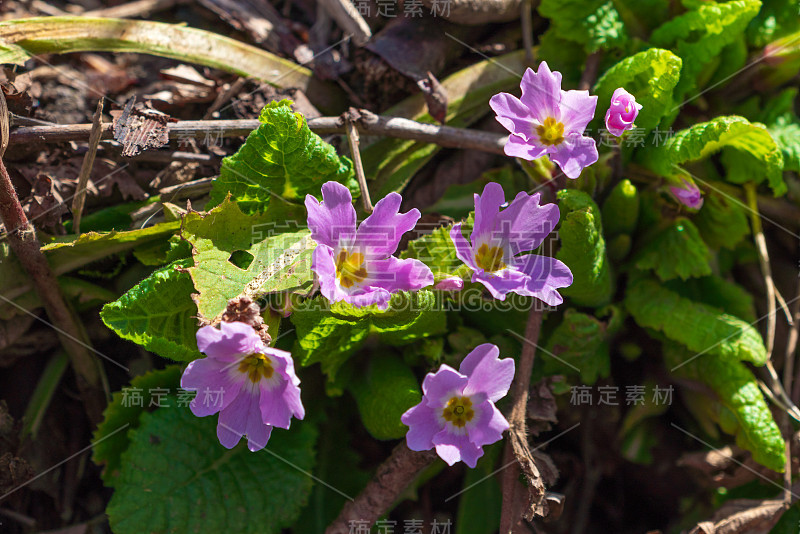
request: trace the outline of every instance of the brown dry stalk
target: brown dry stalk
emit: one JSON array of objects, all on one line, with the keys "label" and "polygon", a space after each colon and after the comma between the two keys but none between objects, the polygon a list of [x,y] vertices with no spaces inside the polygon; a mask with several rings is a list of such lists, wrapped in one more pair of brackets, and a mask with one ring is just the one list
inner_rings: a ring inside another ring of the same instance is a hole
[{"label": "brown dry stalk", "polygon": [[[22,266],[28,274],[48,316],[70,358],[82,400],[90,420],[94,423],[99,423],[102,419],[102,412],[106,402],[102,387],[101,368],[91,352],[88,337],[73,315],[62,294],[56,278],[43,254],[34,228],[27,218],[17,196],[3,160],[0,157],[0,217],[8,232],[7,237],[12,250]],[[0,121],[8,123],[8,114],[0,116]]]},{"label": "brown dry stalk", "polygon": [[354,163],[356,176],[361,192],[361,196],[365,211],[368,215],[373,212],[373,208],[360,154],[359,145],[359,135],[357,130],[355,124],[361,117],[357,109],[352,108],[343,115],[345,124],[349,145]]},{"label": "brown dry stalk", "polygon": [[326,530],[324,534],[348,534],[353,531],[352,526],[366,522],[371,526],[387,511],[400,495],[413,481],[420,471],[432,463],[437,456],[434,450],[416,452],[409,449],[404,441],[394,448],[388,459],[379,466],[374,476],[362,492],[352,501],[346,503],[339,515]]},{"label": "brown dry stalk", "polygon": [[[545,492],[544,485],[529,447],[527,438],[526,421],[529,388],[543,314],[542,310],[534,307],[530,312],[527,324],[518,367],[511,388],[513,403],[509,418],[509,432],[502,465],[513,464],[503,472],[502,489],[503,503],[501,515],[500,534],[507,534],[514,531],[515,527],[524,517],[529,520],[533,520],[533,509],[540,504]],[[528,491],[527,509],[520,511],[516,505],[518,499],[517,494],[521,491]],[[529,488],[525,489],[517,479],[520,468],[527,479]]]},{"label": "brown dry stalk", "polygon": [[84,157],[81,168],[77,187],[72,206],[73,222],[73,229],[75,234],[80,234],[80,224],[86,193],[87,184],[92,170],[100,139],[102,123],[102,112],[104,99],[100,98],[94,115],[90,137],[88,150]]},{"label": "brown dry stalk", "polygon": [[[384,136],[432,143],[445,147],[478,150],[503,155],[507,135],[475,130],[424,123],[404,118],[380,116],[365,110],[359,110],[360,118],[354,123],[359,133],[365,135]],[[192,138],[202,139],[210,133],[220,137],[236,137],[247,136],[261,125],[258,119],[235,120],[181,121],[169,124],[169,138],[173,140]],[[10,144],[38,142],[54,143],[68,141],[88,141],[92,127],[91,123],[90,124],[35,126],[15,128],[10,134]],[[346,124],[341,117],[319,117],[306,120],[310,129],[320,135],[339,134],[346,133]],[[113,139],[110,123],[102,126],[102,139]]]}]

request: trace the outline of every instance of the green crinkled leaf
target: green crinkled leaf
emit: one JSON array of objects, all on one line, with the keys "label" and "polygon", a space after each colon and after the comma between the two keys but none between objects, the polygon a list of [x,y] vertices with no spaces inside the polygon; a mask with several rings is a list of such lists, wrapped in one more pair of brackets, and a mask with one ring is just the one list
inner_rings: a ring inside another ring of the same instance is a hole
[{"label": "green crinkled leaf", "polygon": [[713,73],[706,70],[707,65],[718,58],[723,48],[742,36],[748,24],[758,12],[761,5],[760,0],[732,0],[724,3],[709,2],[699,6],[696,10],[689,11],[664,23],[650,35],[650,44],[662,48],[671,48],[683,59],[683,66],[680,81],[676,89],[676,98],[681,99],[688,93],[698,88],[698,78]]},{"label": "green crinkled leaf", "polygon": [[213,183],[208,207],[219,205],[230,192],[244,213],[250,214],[262,211],[269,205],[272,195],[288,200],[301,200],[308,193],[319,197],[321,185],[328,181],[340,182],[349,187],[355,196],[359,191],[354,176],[352,163],[348,158],[338,156],[334,148],[309,129],[303,116],[291,110],[289,100],[269,103],[262,111],[258,119],[263,124],[249,135],[244,145],[233,155],[223,159],[219,177]]},{"label": "green crinkled leaf", "polygon": [[602,208],[602,219],[605,237],[611,237],[623,234],[630,234],[635,230],[639,213],[639,194],[637,189],[628,179],[623,179],[614,187],[604,202]]},{"label": "green crinkled leaf", "polygon": [[657,48],[652,48],[627,58],[610,68],[596,83],[594,93],[598,95],[598,101],[602,103],[609,102],[613,93],[617,88],[622,87],[635,96],[638,103],[643,106],[635,122],[636,127],[643,128],[648,131],[656,127],[664,116],[669,115],[676,103],[673,93],[681,75],[682,59],[669,51]]},{"label": "green crinkled leaf", "polygon": [[[192,212],[186,215],[183,222],[182,236],[193,244],[194,265],[188,269],[197,292],[193,297],[200,315],[212,320],[225,310],[228,300],[240,296],[247,296],[255,300],[271,293],[284,292],[306,294],[312,286],[311,257],[316,244],[310,237],[310,232],[286,222],[276,223],[273,207],[264,215],[244,215],[234,201],[228,199],[204,215]],[[246,269],[233,263],[235,253],[242,255],[241,250],[252,256],[252,261]]]},{"label": "green crinkled leaf", "polygon": [[783,156],[784,170],[791,171],[800,172],[800,120],[792,113],[777,118],[774,122],[769,125],[768,129],[780,150]]},{"label": "green crinkled leaf", "polygon": [[[679,374],[689,377],[707,384],[716,394],[721,405],[712,415],[725,433],[735,435],[737,445],[751,452],[754,460],[769,468],[782,473],[785,467],[785,445],[782,435],[762,394],[755,376],[744,364],[713,354],[707,354],[690,361],[679,368]],[[676,366],[689,360],[692,355],[684,348],[671,343],[664,344],[665,359],[669,365]]]},{"label": "green crinkled leaf", "polygon": [[776,197],[786,192],[786,185],[782,179],[783,158],[780,150],[766,128],[759,123],[750,123],[747,119],[737,116],[720,116],[708,122],[700,123],[678,132],[659,149],[646,151],[643,162],[656,172],[664,176],[675,175],[678,165],[705,157],[725,147],[729,147],[748,154],[756,161],[760,171],[757,175],[748,177],[757,183],[766,176]]},{"label": "green crinkled leaf", "polygon": [[[137,246],[157,240],[175,232],[180,227],[178,222],[156,224],[151,227],[128,231],[115,231],[104,233],[89,232],[78,236],[61,236],[54,241],[42,246],[42,250],[56,276],[75,270],[102,258],[125,252]],[[0,242],[0,294],[9,299],[13,299],[33,289],[30,279],[6,243]]]},{"label": "green crinkled leaf", "polygon": [[717,250],[723,247],[733,250],[750,232],[749,226],[746,214],[742,205],[734,202],[728,198],[713,191],[709,191],[705,196],[703,206],[693,219],[704,241],[713,249]]},{"label": "green crinkled leaf", "polygon": [[703,353],[697,358],[702,358],[708,355],[716,355],[730,361],[747,361],[757,365],[764,365],[767,360],[767,353],[760,335],[757,330],[737,317],[725,313],[715,307],[688,299],[665,287],[654,279],[634,275],[629,282],[624,301],[626,308],[639,326],[654,329],[664,334],[668,338],[682,344],[695,353]]},{"label": "green crinkled leaf", "polygon": [[330,380],[334,380],[337,371],[362,345],[369,334],[377,334],[382,342],[393,345],[403,345],[429,336],[443,333],[446,329],[446,314],[439,306],[436,294],[428,289],[415,292],[398,292],[393,295],[387,309],[382,311],[375,306],[357,308],[344,302],[338,302],[328,307],[328,301],[320,297],[308,301],[294,310],[291,319],[296,328],[297,340],[296,353],[302,365],[306,366],[319,362]]},{"label": "green crinkled leaf", "polygon": [[665,287],[677,293],[683,297],[712,306],[726,313],[743,320],[749,324],[756,323],[756,317],[752,295],[739,285],[714,274],[682,281],[674,280],[665,284]]},{"label": "green crinkled leaf", "polygon": [[[609,340],[616,330],[620,321],[613,318],[607,322],[590,315],[579,312],[573,309],[567,309],[564,313],[563,319],[547,339],[546,351],[542,357],[545,373],[549,375],[579,373],[582,384],[594,384],[598,378],[607,377],[610,371]],[[617,308],[611,308],[611,313],[616,317],[620,312]],[[548,353],[555,354],[559,359],[547,355]]]},{"label": "green crinkled leaf", "polygon": [[551,26],[560,38],[576,42],[582,45],[587,53],[621,47],[629,39],[621,18],[612,1],[608,0],[541,0],[538,9],[540,16],[550,19]]},{"label": "green crinkled leaf", "polygon": [[93,434],[93,460],[96,464],[104,466],[102,476],[104,483],[108,486],[114,487],[119,479],[121,466],[120,457],[130,444],[130,432],[139,426],[141,414],[159,404],[173,409],[177,408],[177,400],[172,397],[168,399],[163,395],[176,395],[182,371],[177,364],[161,370],[152,371],[132,379],[130,386],[114,393],[111,401],[104,411],[104,418]]},{"label": "green crinkled leaf", "polygon": [[[465,264],[456,256],[455,247],[449,235],[453,225],[448,225],[436,229],[429,233],[408,242],[407,248],[401,252],[400,257],[404,259],[409,258],[418,259],[427,265],[438,279],[441,275],[450,275]],[[462,224],[462,233],[470,233],[474,222],[474,214],[470,213],[468,217]]]},{"label": "green crinkled leaf", "polygon": [[710,262],[711,254],[708,247],[702,239],[695,225],[687,219],[679,218],[670,226],[666,228],[652,238],[641,252],[636,263],[636,267],[643,270],[653,269],[662,282],[679,277],[683,280],[690,278],[703,276],[711,274]]},{"label": "green crinkled leaf", "polygon": [[190,361],[200,357],[196,342],[197,322],[194,318],[197,314],[197,308],[191,297],[194,287],[189,273],[179,270],[192,264],[190,259],[178,261],[156,271],[116,300],[105,305],[100,314],[104,323],[121,337],[130,340],[163,357],[179,361]]},{"label": "green crinkled leaf", "polygon": [[559,232],[561,247],[556,256],[569,267],[573,275],[573,284],[569,287],[560,290],[563,295],[570,298],[576,305],[598,307],[608,303],[614,292],[614,280],[611,273],[602,232],[602,223],[599,209],[589,195],[581,191],[573,190],[560,190],[558,196],[562,217]]},{"label": "green crinkled leaf", "polygon": [[382,440],[399,439],[406,435],[408,428],[400,420],[401,415],[410,408],[421,401],[422,395],[414,373],[400,358],[394,355],[383,355],[370,359],[363,372],[352,381],[349,388],[355,398],[363,424],[372,436]]},{"label": "green crinkled leaf", "polygon": [[275,429],[265,450],[251,453],[243,441],[229,451],[219,443],[216,434],[217,417],[196,418],[188,408],[169,407],[142,414],[139,428],[130,433],[130,446],[122,456],[122,470],[107,510],[112,530],[118,534],[149,532],[158,533],[257,532],[266,534],[277,533],[293,523],[307,499],[314,481],[306,474],[314,468],[314,448],[317,432],[311,423],[293,424],[291,430]]},{"label": "green crinkled leaf", "polygon": [[644,39],[649,35],[650,31],[662,23],[670,17],[670,0],[614,0],[614,4],[623,20],[626,26],[634,36]]}]

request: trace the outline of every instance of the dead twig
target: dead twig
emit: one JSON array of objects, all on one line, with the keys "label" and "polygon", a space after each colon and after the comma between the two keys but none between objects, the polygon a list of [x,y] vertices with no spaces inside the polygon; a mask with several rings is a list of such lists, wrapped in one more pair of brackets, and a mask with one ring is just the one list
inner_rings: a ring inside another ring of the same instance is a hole
[{"label": "dead twig", "polygon": [[359,12],[354,3],[349,0],[321,0],[319,3],[337,23],[344,33],[352,35],[353,42],[356,46],[363,47],[369,41],[372,36],[371,29]]},{"label": "dead twig", "polygon": [[[102,419],[102,412],[106,403],[103,391],[103,376],[98,362],[91,353],[89,341],[85,331],[76,320],[62,294],[56,278],[41,250],[41,246],[33,226],[27,218],[17,196],[2,158],[0,158],[0,217],[8,232],[8,241],[19,262],[28,274],[50,320],[54,325],[62,344],[70,357],[71,363],[75,372],[77,385],[90,421],[98,424]],[[5,99],[0,90],[0,111],[5,108]],[[0,118],[0,122],[8,123],[8,114],[3,114]],[[0,131],[7,131],[7,126],[0,128]]]},{"label": "dead twig", "polygon": [[586,64],[579,83],[579,90],[590,90],[596,80],[600,63],[602,56],[600,50],[591,54],[587,57]]},{"label": "dead twig", "polygon": [[379,466],[375,475],[360,494],[353,500],[346,503],[339,515],[326,530],[324,534],[347,534],[352,532],[352,522],[366,522],[371,526],[382,515],[386,512],[399,496],[413,481],[420,471],[432,463],[437,456],[434,450],[418,452],[411,451],[403,441],[394,448],[388,459]]},{"label": "dead twig", "polygon": [[361,196],[366,214],[371,214],[373,210],[372,204],[360,154],[359,145],[359,136],[356,128],[354,122],[361,118],[358,110],[352,108],[343,115],[347,132],[348,141],[355,167],[355,171],[361,192]]},{"label": "dead twig", "polygon": [[107,18],[122,18],[145,17],[153,13],[169,9],[179,3],[185,3],[187,0],[139,0],[112,7],[83,12],[82,16],[88,17]]},{"label": "dead twig", "polygon": [[[424,123],[404,118],[379,116],[365,110],[359,110],[360,118],[354,123],[359,133],[364,135],[383,136],[433,143],[443,147],[476,150],[502,155],[507,136],[489,132]],[[247,136],[262,124],[256,119],[238,120],[179,121],[169,124],[169,138],[174,140],[189,138],[204,138],[210,131],[221,137],[238,137]],[[87,141],[90,135],[92,124],[75,124],[70,125],[34,126],[16,128],[9,134],[10,145],[36,142],[55,143],[69,141]],[[307,123],[311,130],[320,135],[341,134],[346,132],[346,126],[341,117],[321,117],[308,119]],[[111,124],[104,124],[102,128],[102,139],[112,139]]]},{"label": "dead twig", "polygon": [[75,234],[80,234],[80,224],[86,193],[86,189],[93,166],[100,139],[102,122],[102,112],[104,99],[100,97],[93,119],[92,129],[89,142],[88,150],[84,157],[81,168],[78,182],[72,205],[73,223],[73,230]]},{"label": "dead twig", "polygon": [[522,0],[521,9],[521,22],[523,47],[525,51],[525,59],[526,65],[533,66],[533,51],[532,6],[531,0]]},{"label": "dead twig", "polygon": [[[502,489],[503,503],[500,527],[500,534],[509,534],[523,517],[532,521],[534,511],[541,502],[545,492],[544,485],[528,444],[526,428],[526,420],[528,393],[535,355],[543,315],[543,311],[534,307],[530,313],[527,324],[519,363],[511,388],[513,403],[509,418],[509,443],[505,449],[503,465],[514,464],[505,471],[502,478]],[[520,491],[528,491],[527,509],[522,511],[522,518],[515,504],[515,495]],[[518,474],[520,467],[528,482],[527,490],[519,483]]]}]

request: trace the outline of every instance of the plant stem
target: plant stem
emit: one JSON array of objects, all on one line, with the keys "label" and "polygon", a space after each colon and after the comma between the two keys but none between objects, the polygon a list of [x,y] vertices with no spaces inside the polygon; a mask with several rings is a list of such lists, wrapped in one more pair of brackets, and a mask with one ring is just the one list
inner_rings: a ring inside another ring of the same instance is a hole
[{"label": "plant stem", "polygon": [[354,123],[356,120],[360,119],[360,113],[356,110],[352,108],[343,115],[351,154],[354,162],[356,176],[361,192],[361,196],[365,211],[368,215],[373,212],[373,208],[360,154],[359,145],[359,135]]},{"label": "plant stem", "polygon": [[353,500],[346,503],[336,520],[326,529],[325,534],[347,534],[354,532],[353,525],[368,523],[370,527],[387,511],[400,495],[413,481],[420,471],[432,463],[437,457],[434,450],[418,452],[411,451],[404,441],[395,447],[388,459],[379,466],[375,475],[362,492]]}]

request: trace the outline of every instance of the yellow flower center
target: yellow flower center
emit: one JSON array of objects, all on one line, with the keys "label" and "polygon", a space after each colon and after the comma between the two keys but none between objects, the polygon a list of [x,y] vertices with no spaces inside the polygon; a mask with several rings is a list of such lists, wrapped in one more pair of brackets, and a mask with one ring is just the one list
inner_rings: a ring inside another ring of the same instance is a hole
[{"label": "yellow flower center", "polygon": [[494,272],[504,268],[506,266],[502,260],[503,258],[503,252],[500,246],[490,247],[485,243],[479,246],[477,253],[475,255],[475,261],[477,266],[487,272]]},{"label": "yellow flower center", "polygon": [[442,413],[443,418],[457,427],[462,428],[466,425],[466,423],[473,419],[475,413],[473,409],[471,400],[467,397],[454,397],[449,400]]},{"label": "yellow flower center", "polygon": [[541,142],[546,145],[557,145],[564,141],[563,133],[564,135],[564,125],[551,117],[549,117],[544,120],[543,124],[536,127],[536,132],[538,135]]},{"label": "yellow flower center", "polygon": [[349,253],[344,249],[339,252],[336,262],[337,275],[343,288],[350,288],[356,283],[364,280],[368,274],[364,266],[364,255],[358,252]]},{"label": "yellow flower center", "polygon": [[238,369],[242,373],[247,374],[251,382],[257,383],[263,378],[270,379],[274,373],[274,369],[270,360],[265,354],[259,353],[255,353],[244,358],[240,363]]}]

